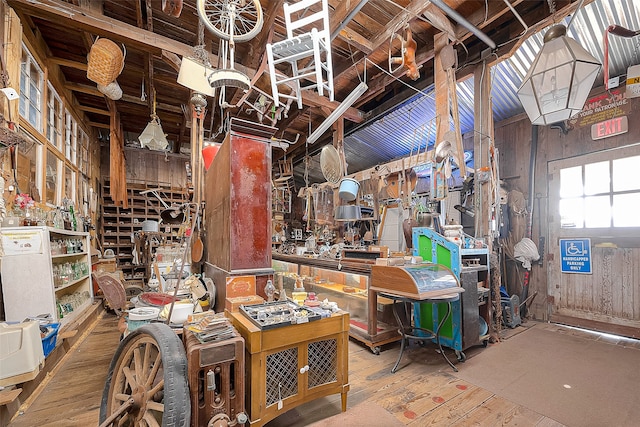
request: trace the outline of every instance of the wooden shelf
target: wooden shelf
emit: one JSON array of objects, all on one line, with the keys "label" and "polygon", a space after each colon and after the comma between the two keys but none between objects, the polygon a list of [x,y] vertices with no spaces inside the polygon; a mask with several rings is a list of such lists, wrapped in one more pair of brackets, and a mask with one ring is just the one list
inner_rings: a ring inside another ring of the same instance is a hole
[{"label": "wooden shelf", "polygon": [[87,254],[87,252],[79,252],[81,253],[63,254],[59,254],[53,255],[50,257],[54,259],[58,258],[73,257],[82,256],[86,256]]},{"label": "wooden shelf", "polygon": [[[148,189],[155,189],[160,188],[159,192],[164,201],[169,205],[176,203],[184,203],[188,198],[186,191],[178,188],[164,188],[154,183],[128,185],[127,191],[128,209],[115,205],[109,194],[110,184],[108,180],[103,183],[102,190],[102,215],[99,225],[99,232],[103,248],[113,249],[116,256],[117,268],[123,271],[127,280],[134,280],[147,279],[149,270],[147,265],[131,265],[133,245],[131,234],[142,231],[143,222],[147,220],[161,221],[160,214],[164,208],[161,202],[151,194],[144,195],[139,193]],[[173,243],[178,240],[175,232],[181,225],[171,225],[168,233],[163,232],[167,226],[162,224],[157,237]],[[141,278],[140,276],[141,270],[145,270]]]}]

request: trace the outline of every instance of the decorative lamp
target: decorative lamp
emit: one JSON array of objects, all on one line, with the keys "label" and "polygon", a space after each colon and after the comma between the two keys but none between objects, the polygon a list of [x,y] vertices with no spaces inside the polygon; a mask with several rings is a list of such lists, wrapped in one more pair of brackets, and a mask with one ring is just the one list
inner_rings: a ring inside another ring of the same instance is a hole
[{"label": "decorative lamp", "polygon": [[581,111],[597,76],[601,66],[600,62],[574,40],[566,35],[567,27],[559,23],[548,30],[544,37],[544,45],[534,60],[517,93],[520,100],[533,125],[546,125],[563,121],[569,119]]},{"label": "decorative lamp", "polygon": [[146,147],[151,150],[164,151],[168,148],[168,142],[162,128],[157,115],[151,115],[151,120],[138,138],[143,149]]},{"label": "decorative lamp", "polygon": [[189,101],[195,111],[197,115],[201,115],[206,107],[207,106],[207,102],[206,98],[202,93],[196,92],[195,92]]},{"label": "decorative lamp", "polygon": [[165,134],[162,128],[158,117],[156,113],[156,104],[157,102],[155,89],[153,89],[153,111],[151,115],[151,120],[138,138],[142,148],[148,147],[150,150],[161,151],[165,151],[169,145]]},{"label": "decorative lamp", "polygon": [[202,150],[202,158],[203,156],[205,170],[209,171],[208,170],[210,167],[220,147],[218,144],[213,144],[205,146]]},{"label": "decorative lamp", "polygon": [[180,84],[202,94],[209,96],[215,96],[214,88],[209,83],[208,77],[214,72],[214,69],[203,63],[199,59],[187,57],[183,57],[182,59],[177,81]]}]

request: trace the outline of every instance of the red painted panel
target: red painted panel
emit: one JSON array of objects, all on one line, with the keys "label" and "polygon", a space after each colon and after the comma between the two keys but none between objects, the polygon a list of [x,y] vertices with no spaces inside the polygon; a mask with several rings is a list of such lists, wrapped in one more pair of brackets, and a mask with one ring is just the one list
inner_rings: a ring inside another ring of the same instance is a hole
[{"label": "red painted panel", "polygon": [[231,270],[263,268],[271,268],[271,157],[270,146],[266,143],[247,135],[232,134],[230,139],[231,145],[231,193],[230,198],[231,208],[230,212],[231,240]]}]

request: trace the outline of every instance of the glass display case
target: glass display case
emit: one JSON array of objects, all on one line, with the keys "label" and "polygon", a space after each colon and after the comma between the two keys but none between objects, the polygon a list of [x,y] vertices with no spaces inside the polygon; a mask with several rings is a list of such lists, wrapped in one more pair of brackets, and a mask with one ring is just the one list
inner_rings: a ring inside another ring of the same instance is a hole
[{"label": "glass display case", "polygon": [[392,307],[393,303],[391,299],[378,296],[376,292],[369,289],[371,265],[367,264],[342,262],[308,258],[296,256],[273,254],[274,281],[277,289],[283,289],[289,297],[302,286],[307,293],[311,292],[315,293],[317,301],[327,300],[336,303],[340,309],[349,312],[350,318],[349,336],[354,339],[367,345],[375,354],[379,354],[382,345],[400,340],[397,323],[393,315]]}]

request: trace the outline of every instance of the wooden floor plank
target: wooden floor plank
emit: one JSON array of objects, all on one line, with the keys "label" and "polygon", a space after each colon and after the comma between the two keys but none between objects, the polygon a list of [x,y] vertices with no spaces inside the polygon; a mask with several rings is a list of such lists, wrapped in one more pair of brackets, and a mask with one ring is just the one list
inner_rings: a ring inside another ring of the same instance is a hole
[{"label": "wooden floor plank", "polygon": [[503,398],[494,395],[482,404],[458,420],[454,425],[463,426],[468,426],[470,425],[482,427],[484,426],[489,427],[510,425],[510,421],[513,417],[513,412],[517,409],[518,405]]},{"label": "wooden floor plank", "polygon": [[467,414],[483,404],[489,399],[493,397],[493,393],[481,388],[466,383],[462,381],[456,385],[461,391],[461,392],[432,410],[418,417],[407,425],[416,426],[414,427],[431,426],[449,426],[454,424]]},{"label": "wooden floor plank", "polygon": [[[469,426],[519,425],[542,427],[561,427],[559,423],[495,395],[488,391],[459,379],[451,374],[451,369],[429,343],[424,348],[414,344],[405,351],[397,373],[390,373],[399,353],[399,342],[385,347],[381,354],[375,355],[366,347],[351,340],[349,344],[349,374],[350,390],[346,404],[351,408],[365,401],[372,401],[396,416],[400,422],[413,427],[432,426]],[[23,415],[18,416],[10,423],[9,427],[80,427],[97,425],[103,388],[110,362],[120,338],[117,328],[117,317],[108,313],[95,326],[93,330],[65,361],[37,399],[28,407]],[[268,423],[266,427],[301,427],[340,413],[342,408],[339,394],[314,400],[289,411]],[[461,363],[458,369],[465,369]]]}]

